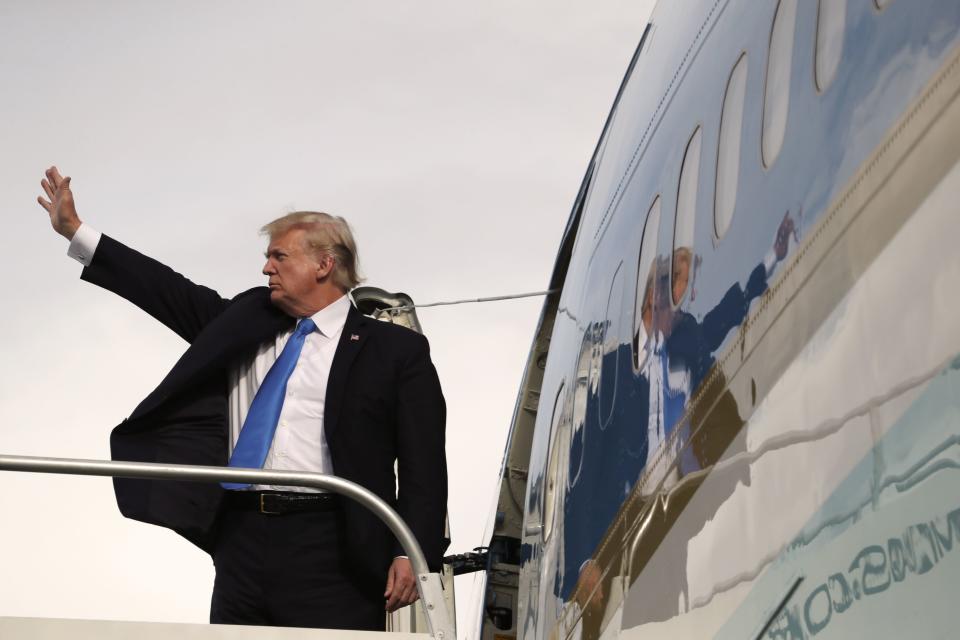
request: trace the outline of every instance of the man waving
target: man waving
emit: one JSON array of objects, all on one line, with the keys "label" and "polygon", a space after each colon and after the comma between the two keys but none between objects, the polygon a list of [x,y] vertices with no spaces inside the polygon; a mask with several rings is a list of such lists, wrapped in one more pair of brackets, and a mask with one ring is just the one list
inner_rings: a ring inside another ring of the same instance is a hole
[{"label": "man waving", "polygon": [[[266,468],[334,474],[366,487],[395,507],[417,536],[432,570],[438,570],[446,544],[443,536],[447,486],[444,444],[445,404],[425,337],[402,327],[366,318],[353,306],[347,293],[360,282],[356,245],[346,220],[320,212],[295,212],[272,221],[260,230],[270,238],[263,272],[269,282],[228,299],[80,222],[69,181],[51,166],[41,184],[45,195],[38,198],[55,231],[71,242],[67,253],[85,265],[81,278],[123,296],[182,337],[190,345],[162,381],[111,434],[112,457],[117,460]],[[116,479],[117,502],[124,516],[170,528],[212,554],[216,570],[210,620],[218,623],[378,630],[384,628],[385,612],[411,603],[418,597],[412,568],[387,528],[361,506],[327,493],[291,487],[227,485]]]}]

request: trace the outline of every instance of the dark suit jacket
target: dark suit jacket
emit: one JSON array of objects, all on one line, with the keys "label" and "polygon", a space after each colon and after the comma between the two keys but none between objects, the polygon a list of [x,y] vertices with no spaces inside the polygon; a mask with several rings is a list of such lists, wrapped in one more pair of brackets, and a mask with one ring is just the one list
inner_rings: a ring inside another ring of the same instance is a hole
[{"label": "dark suit jacket", "polygon": [[[447,492],[444,444],[445,404],[424,336],[402,327],[369,319],[351,306],[330,371],[325,404],[324,427],[336,475],[366,487],[395,507],[415,534],[433,570],[439,570],[447,540],[443,540]],[[258,347],[295,323],[271,304],[267,287],[252,288],[228,301],[209,288],[196,285],[167,267],[104,235],[82,278],[126,298],[181,336],[191,345],[159,385],[111,435],[112,457],[116,460],[211,465],[227,465],[227,371],[234,364],[252,356]],[[168,527],[208,551],[212,551],[223,490],[217,484],[119,479],[113,482],[120,511],[127,517]],[[402,552],[387,528],[365,508],[347,500],[345,518],[350,555],[358,572],[381,585],[392,558]],[[393,469],[396,460],[400,487]]]}]

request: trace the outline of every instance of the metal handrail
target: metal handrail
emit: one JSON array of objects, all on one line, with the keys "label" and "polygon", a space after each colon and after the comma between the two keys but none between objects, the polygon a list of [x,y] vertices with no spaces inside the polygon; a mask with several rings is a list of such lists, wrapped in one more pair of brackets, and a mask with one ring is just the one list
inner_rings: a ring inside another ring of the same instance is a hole
[{"label": "metal handrail", "polygon": [[400,516],[381,498],[369,490],[357,484],[339,477],[318,473],[156,463],[122,462],[23,456],[0,455],[0,471],[13,471],[77,475],[215,482],[307,487],[326,490],[354,500],[373,512],[392,532],[409,558],[417,578],[417,588],[431,635],[439,640],[454,640],[453,626],[443,602],[440,574],[430,572],[422,550],[411,530]]}]

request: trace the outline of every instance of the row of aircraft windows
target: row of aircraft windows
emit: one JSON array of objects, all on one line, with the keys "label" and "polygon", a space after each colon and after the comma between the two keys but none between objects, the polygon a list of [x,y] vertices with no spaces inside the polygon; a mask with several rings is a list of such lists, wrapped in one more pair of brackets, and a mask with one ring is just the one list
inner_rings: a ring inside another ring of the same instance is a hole
[{"label": "row of aircraft windows", "polygon": [[[680,305],[686,292],[694,258],[692,253],[697,191],[703,142],[702,127],[698,126],[688,140],[679,179],[673,238],[673,250],[670,264],[656,264],[656,245],[661,219],[661,200],[658,194],[649,210],[642,237],[634,315],[634,340],[635,366],[641,367],[651,332],[654,305]],[[780,0],[774,16],[769,45],[762,112],[761,155],[764,168],[772,167],[781,150],[785,139],[789,106],[791,73],[798,0]],[[714,233],[718,240],[724,237],[731,224],[736,206],[747,83],[748,55],[744,51],[733,65],[724,94],[719,129],[718,152],[714,198]],[[823,93],[835,78],[842,57],[848,0],[819,0],[818,6],[814,70],[815,89]],[[872,0],[878,10],[884,9],[892,0]]]},{"label": "row of aircraft windows", "polygon": [[[680,305],[686,293],[693,264],[694,225],[703,141],[702,126],[697,126],[687,143],[680,174],[673,237],[673,253],[669,261],[656,259],[656,245],[661,222],[661,197],[656,195],[647,215],[640,248],[634,315],[634,366],[643,367],[654,325],[654,305]],[[601,352],[598,337],[588,330],[579,355],[571,405],[566,404],[563,384],[557,394],[551,424],[545,490],[540,509],[544,540],[549,540],[555,515],[561,461],[573,463],[560,454],[567,453],[575,431],[582,438],[589,384],[599,378]],[[772,26],[765,81],[761,143],[762,162],[765,168],[772,166],[782,147],[786,132],[792,58],[798,0],[780,0]],[[743,52],[735,63],[729,77],[723,100],[719,130],[717,171],[714,198],[714,234],[720,240],[730,227],[736,206],[749,57]],[[819,0],[814,67],[816,91],[825,92],[836,75],[842,55],[846,18],[847,0]],[[613,304],[614,295],[621,290],[622,272],[620,268],[614,279],[607,311],[607,318],[619,313],[619,302]],[[612,397],[601,399],[601,425],[606,422],[612,409]],[[580,465],[572,465],[574,477],[566,479],[568,485],[575,484]],[[880,11],[893,0],[872,0]]]}]

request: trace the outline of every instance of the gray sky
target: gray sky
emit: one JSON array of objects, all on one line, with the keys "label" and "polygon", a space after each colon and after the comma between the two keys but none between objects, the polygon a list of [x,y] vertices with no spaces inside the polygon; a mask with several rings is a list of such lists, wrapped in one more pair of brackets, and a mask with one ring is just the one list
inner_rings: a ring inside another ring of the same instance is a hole
[{"label": "gray sky", "polygon": [[[0,329],[7,338],[0,378],[0,453],[108,459],[107,433],[153,388],[186,347],[182,341],[133,306],[78,279],[79,269],[35,202],[43,169],[54,163],[71,176],[81,219],[228,296],[266,281],[260,272],[264,242],[255,231],[265,222],[292,209],[320,209],[346,216],[354,226],[368,283],[427,302],[545,289],[561,234],[579,183],[653,2],[485,2],[474,6],[437,2],[38,2],[7,0],[0,5],[0,208],[7,231],[2,260],[10,282]],[[117,513],[108,479],[2,475],[0,547],[5,552],[0,615],[185,621],[205,621],[213,575],[209,558],[166,530],[125,520]],[[420,314],[447,397],[452,553],[481,545],[509,422],[541,299],[421,310]],[[457,580],[459,618],[472,609],[472,580]]]}]

